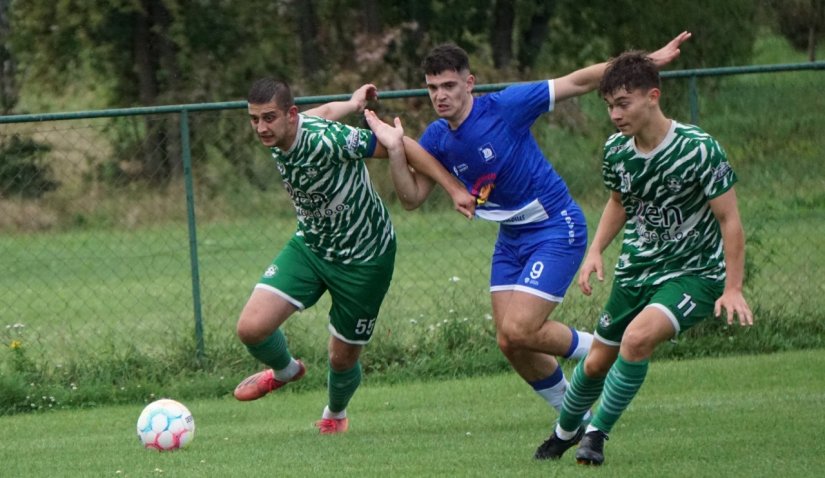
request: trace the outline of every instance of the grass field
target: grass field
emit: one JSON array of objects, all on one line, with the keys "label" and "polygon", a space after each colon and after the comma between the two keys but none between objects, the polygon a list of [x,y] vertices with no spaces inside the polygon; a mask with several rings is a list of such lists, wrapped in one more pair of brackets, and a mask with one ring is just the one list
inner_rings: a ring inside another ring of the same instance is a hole
[{"label": "grass field", "polygon": [[[186,396],[210,397],[232,389],[220,376],[235,382],[258,367],[234,335],[234,322],[259,273],[294,229],[293,217],[203,224],[199,230],[200,281],[204,331],[205,363],[195,363],[192,294],[185,230],[181,224],[163,225],[139,231],[82,230],[62,233],[0,237],[0,249],[11,252],[2,259],[10,273],[0,276],[0,301],[3,305],[0,329],[0,414],[47,407],[70,408],[106,403],[133,403],[168,385]],[[415,376],[409,366],[440,378],[494,373],[509,368],[494,343],[487,288],[489,258],[496,231],[495,224],[481,221],[468,222],[451,211],[407,212],[392,211],[400,243],[395,275],[376,330],[376,337],[364,355],[364,366],[379,382],[402,381]],[[823,282],[798,278],[814,277],[825,253],[818,241],[810,241],[823,228],[813,212],[796,212],[792,217],[766,214],[747,216],[762,226],[762,233],[750,235],[747,293],[758,320],[753,330],[728,329],[716,322],[692,329],[690,338],[676,347],[664,346],[656,354],[680,357],[750,353],[822,347],[825,342],[825,324],[816,319],[823,302]],[[328,296],[314,307],[291,318],[285,327],[293,354],[316,366],[326,364]],[[573,286],[554,318],[582,329],[590,329],[609,291],[611,270],[589,299]],[[606,256],[608,269],[613,262],[618,244],[613,245]],[[322,376],[308,379],[306,387],[321,386]],[[599,212],[588,210],[592,233]],[[36,397],[55,396],[55,401],[26,399],[32,391]]]},{"label": "grass field", "polygon": [[821,444],[825,438],[825,374],[825,350],[653,363],[647,382],[606,443],[606,463],[600,470],[576,466],[571,451],[558,462],[537,462],[532,459],[534,448],[546,438],[555,415],[513,374],[445,381],[373,387],[368,378],[350,405],[351,429],[345,436],[319,437],[311,426],[325,403],[325,393],[319,389],[300,393],[284,391],[256,402],[240,403],[230,398],[186,402],[196,419],[196,437],[189,448],[169,454],[141,449],[135,434],[135,423],[142,406],[103,406],[88,410],[60,411],[1,417],[2,443],[0,450],[0,475],[11,477],[167,476],[180,477],[225,476],[279,476],[302,477],[336,476],[395,477],[454,476],[749,477],[805,477],[819,475],[825,462]]}]

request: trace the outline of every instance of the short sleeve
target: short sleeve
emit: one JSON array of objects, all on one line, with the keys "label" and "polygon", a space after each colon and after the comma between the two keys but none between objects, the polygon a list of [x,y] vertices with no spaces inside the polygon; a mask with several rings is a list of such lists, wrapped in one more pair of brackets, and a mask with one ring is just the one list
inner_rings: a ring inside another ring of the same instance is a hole
[{"label": "short sleeve", "polygon": [[491,94],[491,99],[498,104],[500,113],[511,124],[517,128],[530,128],[539,116],[552,110],[554,106],[553,80],[535,82],[512,85],[496,93]]},{"label": "short sleeve", "polygon": [[375,152],[377,140],[372,130],[353,127],[348,125],[337,122],[330,122],[324,133],[325,143],[339,154],[335,155],[345,160],[354,160],[372,157]]},{"label": "short sleeve", "polygon": [[710,199],[717,197],[731,189],[737,179],[724,150],[716,140],[702,141],[699,146],[700,159],[699,174],[700,183],[705,195]]},{"label": "short sleeve", "polygon": [[437,159],[441,157],[439,153],[441,149],[438,147],[440,135],[438,131],[438,125],[436,121],[427,127],[419,140],[420,146],[430,154]]},{"label": "short sleeve", "polygon": [[621,178],[614,168],[614,161],[611,161],[610,156],[610,152],[613,148],[613,141],[616,135],[610,137],[604,146],[603,152],[602,169],[602,177],[604,185],[610,190],[620,192],[621,190]]}]

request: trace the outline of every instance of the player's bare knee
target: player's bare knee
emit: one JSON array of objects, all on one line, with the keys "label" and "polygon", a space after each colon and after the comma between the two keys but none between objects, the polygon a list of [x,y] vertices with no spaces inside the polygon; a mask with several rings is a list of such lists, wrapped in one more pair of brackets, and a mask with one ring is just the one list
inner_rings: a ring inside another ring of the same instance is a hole
[{"label": "player's bare knee", "polygon": [[505,352],[523,349],[529,346],[534,335],[520,326],[502,326],[497,333],[497,340],[500,349]]},{"label": "player's bare knee", "polygon": [[247,345],[254,345],[259,343],[266,339],[266,337],[261,337],[261,334],[256,333],[248,329],[242,328],[239,323],[239,327],[237,329],[237,335],[241,342]]},{"label": "player's bare knee", "polygon": [[621,355],[627,360],[635,361],[642,360],[649,357],[652,353],[656,343],[655,339],[646,334],[635,331],[627,331],[622,338],[621,349]]},{"label": "player's bare knee", "polygon": [[241,342],[247,345],[255,345],[264,341],[271,333],[263,330],[259,327],[255,326],[253,321],[246,319],[242,315],[237,324],[236,329],[236,333]]},{"label": "player's bare knee", "polygon": [[358,360],[358,355],[351,353],[336,353],[330,352],[329,357],[329,365],[332,370],[339,372],[350,370],[355,366]]},{"label": "player's bare knee", "polygon": [[506,356],[513,352],[515,349],[508,337],[500,332],[497,332],[497,344],[499,348]]},{"label": "player's bare knee", "polygon": [[339,341],[330,345],[328,352],[329,364],[332,369],[339,372],[349,370],[357,364],[363,346],[351,344],[346,344],[343,342]]},{"label": "player's bare knee", "polygon": [[612,361],[607,361],[600,357],[588,355],[584,363],[584,369],[585,375],[591,378],[598,378],[606,376],[612,364]]}]

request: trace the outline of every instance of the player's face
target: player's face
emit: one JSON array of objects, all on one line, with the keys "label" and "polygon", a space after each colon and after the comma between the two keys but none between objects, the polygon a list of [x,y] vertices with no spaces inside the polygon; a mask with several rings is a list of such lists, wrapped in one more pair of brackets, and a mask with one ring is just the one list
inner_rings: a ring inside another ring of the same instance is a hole
[{"label": "player's face", "polygon": [[630,92],[625,89],[620,89],[603,97],[607,105],[610,119],[622,134],[628,136],[635,136],[649,124],[651,114],[658,103],[659,90],[655,88],[647,91],[638,89]]},{"label": "player's face", "polygon": [[433,75],[424,75],[432,104],[438,116],[447,120],[453,127],[457,127],[469,114],[472,104],[472,89],[476,78],[468,72],[459,72],[449,70]]},{"label": "player's face", "polygon": [[293,106],[286,111],[281,110],[274,101],[264,104],[248,104],[248,111],[250,119],[250,123],[262,144],[268,147],[277,147],[283,150],[287,150],[292,144],[295,138],[297,127],[297,107]]}]

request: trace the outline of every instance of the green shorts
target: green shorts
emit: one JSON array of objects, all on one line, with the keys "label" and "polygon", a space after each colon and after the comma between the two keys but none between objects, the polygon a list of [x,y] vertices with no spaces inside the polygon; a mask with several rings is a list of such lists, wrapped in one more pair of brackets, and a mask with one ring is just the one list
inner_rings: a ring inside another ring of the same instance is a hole
[{"label": "green shorts", "polygon": [[279,295],[301,310],[308,308],[315,304],[325,291],[329,290],[332,303],[329,314],[329,329],[331,334],[347,343],[362,345],[370,342],[381,304],[388,290],[393,275],[396,249],[395,240],[384,254],[366,262],[343,264],[321,259],[306,246],[303,237],[294,235],[264,273],[256,287],[269,290]]},{"label": "green shorts", "polygon": [[597,339],[608,345],[619,346],[624,332],[634,318],[646,307],[655,307],[661,310],[668,316],[675,330],[674,337],[692,327],[713,313],[715,302],[722,294],[725,282],[705,279],[695,276],[680,276],[657,285],[637,287],[626,287],[614,282],[610,296],[600,316],[595,334]]}]

